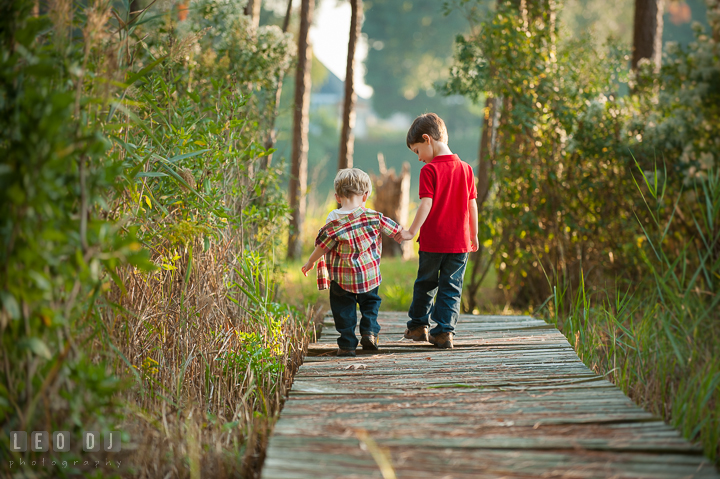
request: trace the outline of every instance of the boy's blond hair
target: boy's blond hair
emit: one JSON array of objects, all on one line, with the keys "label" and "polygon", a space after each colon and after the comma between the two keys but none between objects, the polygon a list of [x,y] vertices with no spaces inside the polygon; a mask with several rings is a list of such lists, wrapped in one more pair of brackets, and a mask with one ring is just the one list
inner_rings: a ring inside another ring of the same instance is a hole
[{"label": "boy's blond hair", "polygon": [[352,195],[362,195],[366,193],[370,193],[372,189],[372,185],[369,175],[365,172],[357,168],[346,168],[338,171],[334,181],[334,187],[337,195],[344,198],[348,198]]},{"label": "boy's blond hair", "polygon": [[417,117],[413,122],[407,134],[406,140],[408,148],[411,148],[411,145],[424,142],[422,135],[427,134],[436,141],[440,141],[447,144],[448,142],[448,135],[446,126],[443,120],[435,113],[427,113]]}]

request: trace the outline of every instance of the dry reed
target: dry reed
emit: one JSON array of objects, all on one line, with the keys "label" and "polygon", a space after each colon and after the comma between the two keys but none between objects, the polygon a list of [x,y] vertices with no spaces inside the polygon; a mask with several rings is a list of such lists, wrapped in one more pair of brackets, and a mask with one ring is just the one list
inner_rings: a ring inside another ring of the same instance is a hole
[{"label": "dry reed", "polygon": [[[188,244],[168,267],[149,274],[127,269],[119,273],[127,292],[114,288],[109,299],[119,305],[124,313],[105,318],[109,336],[125,359],[116,361],[116,373],[122,376],[134,375],[134,385],[126,391],[127,414],[123,430],[129,434],[130,444],[124,463],[132,468],[125,473],[130,477],[216,477],[256,477],[262,462],[264,446],[293,376],[300,364],[313,330],[309,311],[305,317],[270,317],[270,321],[281,329],[281,335],[274,334],[268,326],[266,312],[253,309],[247,296],[232,287],[237,275],[236,269],[244,256],[236,254],[232,239],[215,242],[204,252],[201,240]],[[228,355],[254,346],[248,343],[247,335],[255,333],[272,352],[271,357],[259,361],[275,361],[279,368],[258,369],[256,364],[227,361]],[[230,296],[240,300],[237,304]]]}]

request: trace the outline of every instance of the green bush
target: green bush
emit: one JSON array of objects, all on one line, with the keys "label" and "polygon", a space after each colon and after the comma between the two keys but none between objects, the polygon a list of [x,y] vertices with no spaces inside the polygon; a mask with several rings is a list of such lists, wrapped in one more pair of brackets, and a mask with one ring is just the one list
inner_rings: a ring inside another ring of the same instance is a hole
[{"label": "green bush", "polygon": [[671,46],[660,74],[654,74],[646,62],[637,73],[628,70],[628,53],[610,44],[600,50],[587,39],[573,40],[563,38],[553,21],[553,14],[544,7],[528,11],[524,18],[513,3],[505,3],[469,37],[457,37],[456,61],[447,89],[479,100],[488,92],[500,109],[496,148],[492,153],[492,187],[481,230],[495,254],[500,286],[516,306],[540,305],[552,292],[547,285],[556,283],[556,276],[577,288],[582,268],[588,287],[603,287],[617,278],[634,283],[648,273],[637,252],[642,236],[636,221],[647,227],[652,221],[636,186],[643,174],[656,168],[668,176],[664,207],[658,212],[664,220],[671,216],[677,199],[682,225],[677,234],[695,235],[693,223],[685,218],[705,200],[682,188],[707,178],[707,171],[714,163],[714,149],[718,141],[718,91],[717,42],[702,33],[687,51]]},{"label": "green bush", "polygon": [[[101,41],[90,23],[71,24],[61,17],[31,17],[33,2],[17,0],[7,7],[11,14],[2,17],[4,35],[0,47],[0,229],[3,238],[0,253],[0,327],[2,338],[0,354],[5,365],[0,373],[0,449],[5,457],[14,457],[8,449],[10,430],[70,430],[79,438],[80,429],[107,428],[118,418],[112,417],[113,395],[120,385],[119,379],[108,374],[103,357],[88,353],[90,344],[104,336],[100,318],[104,307],[103,294],[109,287],[117,267],[125,265],[151,270],[147,252],[137,240],[135,227],[125,228],[109,219],[108,200],[113,196],[115,181],[122,169],[97,119],[105,99],[87,88],[88,72]],[[72,27],[78,27],[86,43],[70,39]]]},{"label": "green bush", "polygon": [[716,13],[709,15],[712,37],[696,26],[697,40],[684,49],[669,44],[659,73],[644,61],[635,73],[628,71],[627,55],[611,45],[601,50],[586,40],[570,41],[560,35],[548,6],[531,5],[524,14],[508,1],[470,37],[457,39],[456,65],[447,88],[479,100],[487,93],[501,110],[495,151],[491,153],[493,186],[480,229],[496,258],[499,281],[508,301],[522,307],[540,308],[563,331],[587,365],[614,381],[639,402],[676,425],[688,439],[701,441],[709,458],[719,458],[720,384],[718,310],[720,295],[720,174],[715,163],[720,137],[720,46],[717,42],[720,20]]},{"label": "green bush", "polygon": [[530,12],[527,23],[512,3],[504,3],[470,38],[458,37],[456,59],[448,89],[478,99],[489,91],[500,110],[496,149],[492,154],[493,169],[491,196],[487,209],[481,216],[486,225],[480,229],[495,255],[500,287],[504,289],[508,300],[519,306],[538,305],[550,295],[545,277],[559,275],[578,285],[580,266],[599,281],[620,274],[634,279],[638,274],[632,246],[636,237],[632,207],[635,188],[632,173],[633,160],[629,148],[636,149],[642,146],[637,140],[638,128],[631,120],[639,111],[634,101],[620,95],[628,75],[625,65],[627,54],[611,46],[605,51],[597,50],[588,39],[566,40],[560,37],[549,11]]},{"label": "green bush", "polygon": [[[642,228],[645,233],[640,255],[650,277],[631,289],[618,285],[617,290],[587,291],[583,283],[573,300],[566,284],[555,285],[552,310],[569,312],[549,314],[549,319],[563,331],[586,364],[607,377],[640,403],[676,426],[687,439],[701,442],[707,455],[720,465],[720,360],[718,356],[720,295],[716,289],[720,274],[720,260],[715,249],[720,240],[720,231],[714,226],[720,214],[720,171],[711,168],[701,187],[707,202],[699,207],[699,215],[691,217],[696,228],[695,234],[702,239],[702,245],[697,249],[692,236],[679,236],[676,231],[682,227],[672,219],[665,222],[652,222],[652,228]],[[665,183],[661,179],[655,187],[658,174],[655,170],[646,180],[648,208],[653,218],[658,221],[658,210],[662,208]]]},{"label": "green bush", "polygon": [[[272,127],[277,76],[288,68],[294,52],[290,37],[274,26],[251,30],[238,2],[194,2],[187,21],[178,23],[175,7],[167,5],[131,14],[129,2],[81,4],[60,0],[33,15],[34,1],[15,0],[2,6],[0,52],[0,203],[2,240],[0,284],[0,328],[2,332],[0,380],[0,452],[10,458],[8,432],[12,430],[69,430],[112,429],[131,430],[134,444],[150,454],[133,456],[137,474],[147,474],[146,467],[199,469],[198,448],[208,438],[198,432],[204,419],[235,453],[202,460],[204,472],[252,470],[258,439],[266,434],[307,336],[301,314],[269,299],[276,279],[273,251],[284,236],[287,208],[278,180],[283,166],[269,164],[263,143]],[[157,433],[157,423],[145,419],[161,409],[167,442],[146,442]],[[187,421],[175,422],[165,407],[190,411]],[[216,357],[234,357],[231,379]],[[47,468],[35,474],[54,476],[79,472]],[[258,304],[248,285],[267,288]],[[79,446],[60,458],[79,459]],[[241,266],[251,260],[254,268],[248,276]],[[253,412],[260,412],[265,421],[256,424]],[[191,422],[193,407],[202,409]]]}]

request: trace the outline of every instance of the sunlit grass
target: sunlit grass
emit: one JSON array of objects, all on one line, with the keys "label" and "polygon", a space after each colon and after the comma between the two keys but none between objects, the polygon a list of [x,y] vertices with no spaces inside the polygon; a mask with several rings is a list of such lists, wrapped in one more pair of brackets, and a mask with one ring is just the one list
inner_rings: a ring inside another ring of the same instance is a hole
[{"label": "sunlit grass", "polygon": [[705,199],[692,214],[698,242],[672,235],[672,216],[664,225],[660,220],[659,208],[651,210],[652,200],[661,204],[664,191],[656,170],[653,177],[646,178],[646,206],[653,215],[656,231],[642,227],[647,245],[638,251],[650,274],[643,283],[592,294],[583,282],[577,291],[569,291],[566,284],[556,284],[546,317],[563,332],[586,365],[609,379],[640,404],[672,424],[688,439],[701,443],[706,455],[720,465],[720,297],[716,278],[720,278],[720,256],[715,248],[720,242],[720,232],[715,223],[720,216],[720,172],[712,172],[700,191]]}]

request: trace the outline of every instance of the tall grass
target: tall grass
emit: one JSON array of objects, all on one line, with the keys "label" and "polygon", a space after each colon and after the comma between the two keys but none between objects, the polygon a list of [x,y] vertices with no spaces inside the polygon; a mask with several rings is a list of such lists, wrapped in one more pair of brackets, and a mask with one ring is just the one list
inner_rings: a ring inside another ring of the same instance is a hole
[{"label": "tall grass", "polygon": [[129,433],[132,452],[127,457],[131,475],[138,477],[151,476],[196,477],[210,475],[217,477],[254,477],[259,470],[265,443],[294,374],[301,362],[312,332],[304,314],[273,301],[275,287],[269,262],[256,255],[234,255],[230,239],[204,250],[201,242],[191,243],[173,263],[174,268],[162,269],[153,274],[141,274],[128,268],[120,275],[127,289],[125,295],[116,289],[113,297],[126,313],[121,318],[107,318],[107,332],[120,351],[115,363],[118,376],[132,370],[135,385],[126,391],[128,414],[122,428]]},{"label": "tall grass", "polygon": [[[639,186],[651,218],[647,226],[641,223],[639,254],[650,275],[643,283],[590,293],[583,280],[578,291],[570,291],[565,285],[555,284],[547,317],[562,330],[587,365],[619,386],[634,400],[674,425],[690,440],[700,442],[707,456],[720,465],[720,172],[716,169],[706,180],[684,194],[696,200],[684,212],[678,209],[679,197],[669,202],[664,175],[656,171],[640,176],[645,182]],[[688,236],[677,232],[677,214],[683,214],[694,229]],[[663,221],[663,205],[672,204],[667,218]]]},{"label": "tall grass", "polygon": [[[0,456],[14,459],[17,476],[57,477],[84,474],[99,477],[252,477],[258,473],[267,436],[312,332],[307,313],[276,302],[278,274],[273,255],[286,224],[287,206],[279,186],[280,168],[265,161],[269,152],[262,146],[275,118],[271,114],[278,75],[288,69],[293,55],[291,37],[272,27],[251,28],[239,2],[199,0],[182,16],[173,3],[147,3],[147,8],[131,12],[131,2],[57,0],[46,5],[26,0],[12,0],[2,15],[0,97],[4,98],[0,144],[1,263],[0,282]],[[123,431],[123,452],[111,458],[122,462],[122,469],[94,471],[80,465],[98,455],[82,452],[79,439],[82,430]],[[66,453],[11,452],[8,433],[19,430],[72,431],[72,449]],[[29,462],[43,457],[49,465],[33,469]],[[73,467],[50,465],[51,460],[71,462]]]}]

